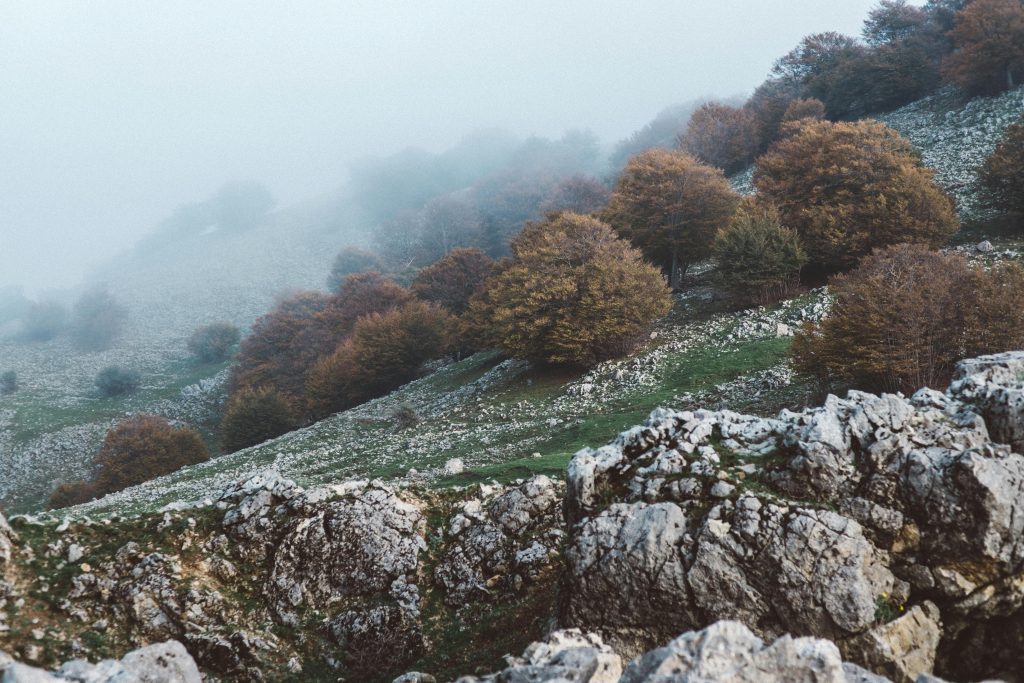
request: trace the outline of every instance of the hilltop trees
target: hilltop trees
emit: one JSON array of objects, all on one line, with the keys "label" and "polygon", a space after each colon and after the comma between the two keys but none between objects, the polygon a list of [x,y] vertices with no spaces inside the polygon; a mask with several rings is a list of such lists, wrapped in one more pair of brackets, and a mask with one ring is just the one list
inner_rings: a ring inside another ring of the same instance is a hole
[{"label": "hilltop trees", "polygon": [[746,200],[728,227],[717,234],[712,251],[718,267],[718,277],[723,286],[733,297],[746,301],[764,302],[784,295],[791,285],[798,281],[800,268],[805,264],[806,258],[795,231],[783,226],[777,210],[772,206],[758,205]]},{"label": "hilltop trees", "polygon": [[972,94],[994,94],[1014,87],[1024,82],[1024,2],[1020,0],[974,0],[956,15],[952,34],[955,50],[948,58],[944,66],[946,76]]},{"label": "hilltop trees", "polygon": [[513,257],[510,266],[489,281],[483,290],[472,300],[468,313],[483,337],[514,356],[550,363],[589,366],[602,360],[627,353],[643,339],[653,321],[670,310],[669,290],[658,271],[642,261],[641,253],[616,236],[611,227],[595,218],[564,212],[528,225],[512,244]]},{"label": "hilltop trees", "polygon": [[455,249],[443,258],[419,271],[411,286],[412,291],[419,299],[437,304],[454,314],[459,315],[465,311],[471,297],[495,271],[495,261],[477,248]]},{"label": "hilltop trees", "polygon": [[79,348],[91,351],[107,350],[122,331],[127,312],[104,287],[100,286],[85,292],[75,303],[72,314],[71,333],[73,340]]},{"label": "hilltop trees", "polygon": [[381,261],[374,253],[355,247],[346,247],[338,253],[332,265],[327,281],[327,286],[330,291],[339,292],[347,277],[354,274],[372,271],[379,272],[383,270],[383,265]]},{"label": "hilltop trees", "polygon": [[758,124],[752,110],[711,102],[705,104],[693,113],[685,131],[679,137],[678,144],[681,149],[694,155],[704,162],[721,169],[727,174],[736,173],[750,163],[759,146]]},{"label": "hilltop trees", "polygon": [[780,141],[759,160],[753,182],[762,195],[777,206],[783,223],[797,231],[811,264],[825,271],[848,269],[874,248],[902,242],[922,243],[932,246],[942,245],[959,227],[952,200],[935,185],[932,172],[915,157],[908,142],[883,124],[870,121],[843,123],[805,121],[793,134]]},{"label": "hilltop trees", "polygon": [[991,203],[996,207],[1006,212],[1024,216],[1024,115],[1019,120],[1007,128],[1002,139],[993,152],[986,160],[979,171],[979,179],[988,193]]},{"label": "hilltop trees", "polygon": [[594,178],[583,175],[575,175],[559,182],[549,194],[540,206],[540,210],[545,214],[558,211],[566,211],[582,214],[595,213],[605,206],[610,194],[609,189],[603,184]]},{"label": "hilltop trees", "polygon": [[970,268],[964,258],[931,251],[924,246],[903,244],[880,250],[863,260],[857,269],[834,279],[830,290],[835,298],[830,315],[817,326],[809,326],[794,339],[793,352],[797,369],[825,380],[839,380],[860,389],[912,392],[923,386],[940,387],[947,383],[956,361],[966,356],[1008,350],[1024,344],[1024,311],[1018,304],[1024,297],[1024,267],[1006,264],[991,271]]},{"label": "hilltop trees", "polygon": [[602,216],[622,237],[629,240],[668,274],[673,285],[677,284],[689,265],[709,255],[714,235],[729,222],[739,203],[739,197],[729,184],[721,170],[703,164],[690,154],[656,149],[634,156],[626,166]]}]

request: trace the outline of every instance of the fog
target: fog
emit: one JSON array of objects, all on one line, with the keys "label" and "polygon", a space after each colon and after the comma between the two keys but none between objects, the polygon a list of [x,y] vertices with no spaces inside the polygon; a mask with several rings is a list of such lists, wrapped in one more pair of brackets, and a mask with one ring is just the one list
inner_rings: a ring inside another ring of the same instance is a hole
[{"label": "fog", "polygon": [[645,124],[664,107],[700,96],[746,94],[764,79],[773,61],[809,33],[830,29],[856,35],[874,0],[764,2],[760,0],[666,0],[639,2],[600,0],[440,1],[373,1],[98,0],[6,0],[0,6],[0,286],[19,283],[29,291],[75,286],[92,267],[138,240],[181,205],[208,197],[229,180],[256,179],[269,188],[281,206],[335,191],[345,183],[347,166],[363,156],[391,154],[410,146],[439,152],[478,128],[502,128],[520,136],[539,135],[555,138],[570,129],[588,129],[609,146]]}]

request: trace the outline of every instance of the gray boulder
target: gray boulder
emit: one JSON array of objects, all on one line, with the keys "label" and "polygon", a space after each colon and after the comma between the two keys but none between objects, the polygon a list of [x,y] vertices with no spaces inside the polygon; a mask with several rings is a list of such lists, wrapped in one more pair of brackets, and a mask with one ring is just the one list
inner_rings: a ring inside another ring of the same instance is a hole
[{"label": "gray boulder", "polygon": [[427,547],[424,538],[425,522],[418,508],[399,499],[392,490],[379,484],[354,483],[336,492],[341,496],[335,500],[322,501],[312,497],[292,502],[297,511],[294,519],[286,529],[274,553],[265,591],[270,606],[282,624],[297,625],[299,608],[324,608],[351,598],[367,598],[386,593],[397,579],[414,576],[418,565],[418,554]]},{"label": "gray boulder", "polygon": [[94,665],[82,660],[75,660],[65,663],[53,674],[37,668],[14,662],[0,652],[0,682],[7,683],[202,683],[202,677],[195,662],[180,642],[170,640],[165,642],[153,644],[128,653],[119,661],[107,659]]}]

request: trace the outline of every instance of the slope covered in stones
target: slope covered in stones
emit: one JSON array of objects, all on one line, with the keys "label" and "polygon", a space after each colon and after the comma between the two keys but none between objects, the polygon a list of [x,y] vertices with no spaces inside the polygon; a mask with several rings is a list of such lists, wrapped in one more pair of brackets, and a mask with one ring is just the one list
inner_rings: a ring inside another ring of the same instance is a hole
[{"label": "slope covered in stones", "polygon": [[[491,680],[659,681],[670,672],[680,680],[912,681],[931,671],[958,681],[1012,675],[1021,669],[1024,468],[1024,352],[964,361],[946,393],[924,389],[910,398],[854,392],[816,407],[765,418],[723,410],[661,409],[605,446],[580,450],[568,466],[565,484],[542,475],[506,484],[440,490],[356,480],[304,489],[271,468],[229,484],[205,502],[135,518],[43,520],[18,516],[0,527],[4,647],[19,658],[54,670],[69,658],[118,659],[134,647],[170,639],[181,642],[210,680],[391,680],[407,671],[406,681],[453,680],[466,672],[507,670]],[[501,654],[526,652],[502,665]]]}]

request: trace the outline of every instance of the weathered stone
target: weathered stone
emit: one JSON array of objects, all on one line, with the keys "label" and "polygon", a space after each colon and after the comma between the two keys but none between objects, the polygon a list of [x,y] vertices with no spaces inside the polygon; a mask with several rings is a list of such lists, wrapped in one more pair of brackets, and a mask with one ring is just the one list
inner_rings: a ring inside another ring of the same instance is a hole
[{"label": "weathered stone", "polygon": [[938,608],[933,604],[927,601],[912,608],[896,620],[879,625],[858,636],[838,643],[845,658],[857,663],[877,673],[886,675],[896,683],[913,683],[919,674],[932,672],[939,643],[942,634]]}]

